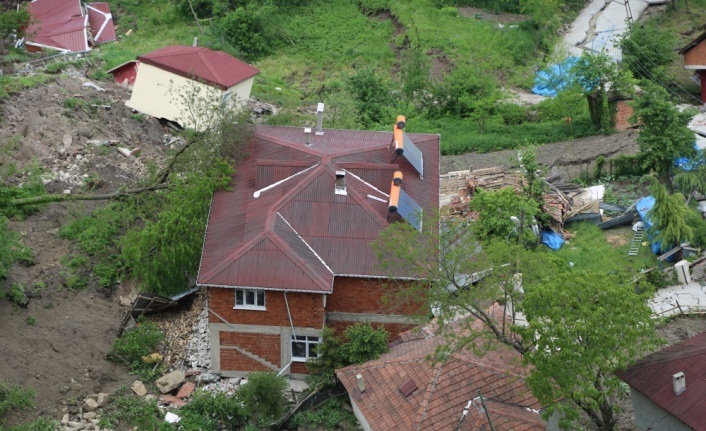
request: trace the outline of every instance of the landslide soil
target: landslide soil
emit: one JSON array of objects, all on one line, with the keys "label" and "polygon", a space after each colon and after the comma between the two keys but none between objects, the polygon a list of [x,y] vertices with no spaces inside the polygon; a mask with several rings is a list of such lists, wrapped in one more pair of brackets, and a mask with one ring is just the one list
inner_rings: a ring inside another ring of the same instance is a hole
[{"label": "landslide soil", "polygon": [[[51,203],[45,209],[22,220],[11,220],[10,227],[35,254],[31,265],[16,265],[5,280],[0,280],[0,382],[33,388],[37,395],[37,408],[33,411],[17,414],[9,419],[9,424],[42,417],[61,419],[64,410],[69,404],[95,392],[111,392],[123,385],[130,385],[136,378],[128,374],[126,369],[105,359],[127,309],[117,302],[124,286],[107,291],[73,291],[66,286],[65,268],[61,260],[73,250],[70,242],[58,236],[59,228],[75,217],[90,212],[100,203],[76,203]],[[71,76],[61,75],[48,84],[28,89],[0,104],[0,168],[4,171],[12,164],[18,172],[35,163],[44,171],[47,191],[53,193],[106,193],[131,183],[144,174],[148,163],[160,163],[168,148],[160,141],[165,132],[156,120],[135,116],[123,105],[129,96],[128,90],[106,82],[98,82],[105,92],[81,85],[89,80],[73,69]],[[21,283],[35,293],[26,308],[19,308],[4,296],[13,283]],[[113,147],[104,147],[87,144],[87,140],[114,140],[122,147],[142,149],[139,158],[123,156]],[[92,191],[82,190],[85,175],[100,186]],[[18,185],[25,179],[21,173],[8,179],[9,184]],[[93,108],[91,104],[109,105],[111,109]]]},{"label": "landslide soil", "polygon": [[[2,296],[0,303],[0,381],[32,387],[37,393],[37,409],[13,416],[8,423],[13,424],[40,417],[59,419],[69,404],[95,392],[111,392],[136,380],[125,369],[105,359],[127,309],[119,299],[131,289],[126,284],[109,291],[73,291],[66,286],[65,269],[62,259],[72,251],[72,243],[58,236],[59,229],[74,217],[92,211],[99,203],[54,203],[22,220],[11,220],[11,227],[34,252],[34,264],[27,266],[16,265],[5,280],[0,280],[0,294],[17,282],[31,288],[40,282],[45,286],[37,289],[27,308],[19,308]],[[108,192],[132,183],[145,173],[146,164],[163,162],[168,149],[161,141],[167,131],[156,120],[133,115],[124,105],[129,96],[128,90],[108,82],[97,83],[107,91],[97,91],[81,84],[90,81],[77,70],[68,76],[63,75],[48,84],[28,89],[0,104],[0,162],[14,164],[19,169],[36,162],[47,175],[48,192],[85,192],[80,185],[85,175],[101,179],[95,193]],[[582,165],[600,155],[630,154],[635,152],[634,133],[629,132],[546,145],[538,149],[538,160],[544,164]],[[515,166],[516,155],[512,150],[494,153],[443,157],[443,171],[494,166]],[[706,330],[704,319],[686,319],[684,324],[675,321],[662,331],[673,341]],[[98,147],[87,143],[88,140],[114,140],[124,147],[141,149],[140,157],[126,157],[111,147]],[[67,108],[65,100],[71,98],[85,102],[81,108]],[[112,107],[108,110],[85,106],[99,100]],[[10,183],[17,185],[24,179],[20,174],[10,179]]]}]

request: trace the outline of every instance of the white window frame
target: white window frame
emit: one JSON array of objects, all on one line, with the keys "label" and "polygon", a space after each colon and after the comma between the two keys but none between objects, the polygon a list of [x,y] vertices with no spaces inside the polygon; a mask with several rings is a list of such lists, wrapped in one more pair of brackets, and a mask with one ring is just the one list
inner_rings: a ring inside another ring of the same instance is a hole
[{"label": "white window frame", "polygon": [[[292,335],[290,341],[290,346],[291,360],[294,362],[305,362],[309,359],[311,359],[321,356],[318,353],[314,355],[311,350],[311,348],[320,344],[322,340],[320,336]],[[307,357],[295,356],[294,353],[294,342],[300,343],[304,343]]]},{"label": "white window frame", "polygon": [[[249,289],[241,288],[239,289],[234,289],[234,309],[254,310],[258,310],[262,311],[266,310],[266,294],[265,290],[257,289]],[[252,294],[252,303],[248,305],[248,294]],[[238,304],[239,295],[240,293],[242,304]]]}]

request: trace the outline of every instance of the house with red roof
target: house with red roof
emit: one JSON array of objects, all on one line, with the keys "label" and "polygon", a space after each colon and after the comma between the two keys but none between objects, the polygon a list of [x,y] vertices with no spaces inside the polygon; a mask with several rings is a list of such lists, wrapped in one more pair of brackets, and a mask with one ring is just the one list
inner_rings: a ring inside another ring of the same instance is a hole
[{"label": "house with red roof", "polygon": [[[134,81],[133,92],[125,105],[139,112],[158,118],[163,118],[197,130],[204,130],[212,117],[211,113],[201,112],[211,109],[214,104],[225,103],[233,103],[243,106],[249,97],[255,76],[259,70],[224,52],[214,51],[204,47],[176,46],[168,46],[137,57],[140,64]],[[199,114],[191,115],[195,110]]]},{"label": "house with red roof", "polygon": [[79,53],[89,51],[93,46],[117,40],[111,13],[108,3],[103,2],[86,4],[85,11],[81,4],[80,0],[32,0],[27,7],[31,17],[31,22],[26,32],[25,48],[32,53],[47,49],[63,52],[75,52]]},{"label": "house with red roof", "polygon": [[643,430],[706,431],[706,415],[703,410],[706,403],[706,333],[702,333],[644,357],[631,367],[615,374],[630,386],[631,396],[635,416],[638,427]]},{"label": "house with red roof", "polygon": [[405,118],[400,117],[392,132],[333,130],[322,128],[323,104],[319,104],[317,128],[258,126],[246,147],[248,157],[237,166],[230,191],[218,191],[213,197],[196,284],[207,289],[212,368],[226,376],[242,376],[252,371],[271,370],[302,378],[307,372],[304,362],[315,355],[324,324],[339,331],[357,322],[368,321],[375,326],[384,326],[393,337],[412,326],[409,315],[419,310],[419,304],[407,303],[393,308],[381,301],[385,291],[420,275],[399,273],[393,282],[379,264],[371,244],[391,223],[409,223],[417,229],[424,229],[425,215],[437,212],[439,199],[439,134],[404,133]]},{"label": "house with red roof", "polygon": [[[437,347],[446,343],[442,336],[437,336],[433,329],[423,328],[403,334],[401,342],[394,343],[389,352],[382,355],[379,359],[337,370],[336,374],[347,390],[354,413],[364,430],[406,431],[411,430],[447,430],[470,431],[482,430],[511,431],[543,431],[547,429],[558,429],[558,420],[550,420],[550,425],[540,416],[541,405],[525,383],[528,373],[518,352],[507,345],[494,345],[481,356],[468,349],[454,354],[447,360],[435,363],[431,360]],[[488,310],[489,316],[504,319],[503,308],[497,304]]]},{"label": "house with red roof", "polygon": [[701,99],[702,103],[706,103],[706,32],[704,32],[684,46],[679,52],[683,57],[684,65],[685,69],[692,70],[699,75],[701,90]]}]

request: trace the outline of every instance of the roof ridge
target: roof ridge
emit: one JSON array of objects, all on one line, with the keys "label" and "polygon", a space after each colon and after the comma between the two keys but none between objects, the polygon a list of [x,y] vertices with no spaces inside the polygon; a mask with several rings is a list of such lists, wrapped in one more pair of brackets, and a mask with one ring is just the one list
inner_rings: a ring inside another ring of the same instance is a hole
[{"label": "roof ridge", "polygon": [[[204,65],[214,77],[216,82],[219,82],[224,80],[222,76],[214,69],[210,61],[205,57],[205,53],[204,49],[197,49],[193,51],[197,55]],[[217,51],[213,51],[213,52],[217,54]],[[201,46],[196,48],[202,48]]]},{"label": "roof ridge", "polygon": [[320,284],[320,286],[326,289],[331,289],[333,286],[328,286],[327,282],[313,270],[306,260],[303,259],[299,254],[286,244],[274,231],[271,236],[271,241],[276,244],[281,251],[315,283]]},{"label": "roof ridge", "polygon": [[295,234],[307,247],[319,260],[327,269],[333,276],[335,274],[328,265],[319,255],[294,228],[278,210],[277,214],[287,225]]},{"label": "roof ridge", "polygon": [[421,431],[421,426],[422,422],[426,419],[426,414],[433,394],[436,388],[436,384],[441,376],[441,372],[445,364],[443,362],[435,366],[435,374],[431,384],[427,384],[427,390],[423,399],[420,407],[419,412],[414,422],[416,430]]},{"label": "roof ridge", "polygon": [[245,244],[232,252],[220,260],[220,263],[212,268],[203,278],[201,284],[209,284],[208,281],[234,262],[246,252],[251,249],[261,241],[266,238],[268,231],[263,231],[254,237]]}]

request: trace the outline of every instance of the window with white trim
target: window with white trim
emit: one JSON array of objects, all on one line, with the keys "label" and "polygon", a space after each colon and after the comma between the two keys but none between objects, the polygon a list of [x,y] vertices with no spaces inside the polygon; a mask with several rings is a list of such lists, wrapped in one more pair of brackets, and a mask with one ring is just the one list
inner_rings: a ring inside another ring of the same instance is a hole
[{"label": "window with white trim", "polygon": [[300,336],[292,335],[291,340],[291,355],[293,361],[305,361],[310,358],[314,358],[318,357],[316,350],[317,345],[320,343],[320,337],[316,336]]},{"label": "window with white trim", "polygon": [[235,289],[235,309],[243,309],[264,310],[266,309],[265,298],[265,290],[249,289]]}]

